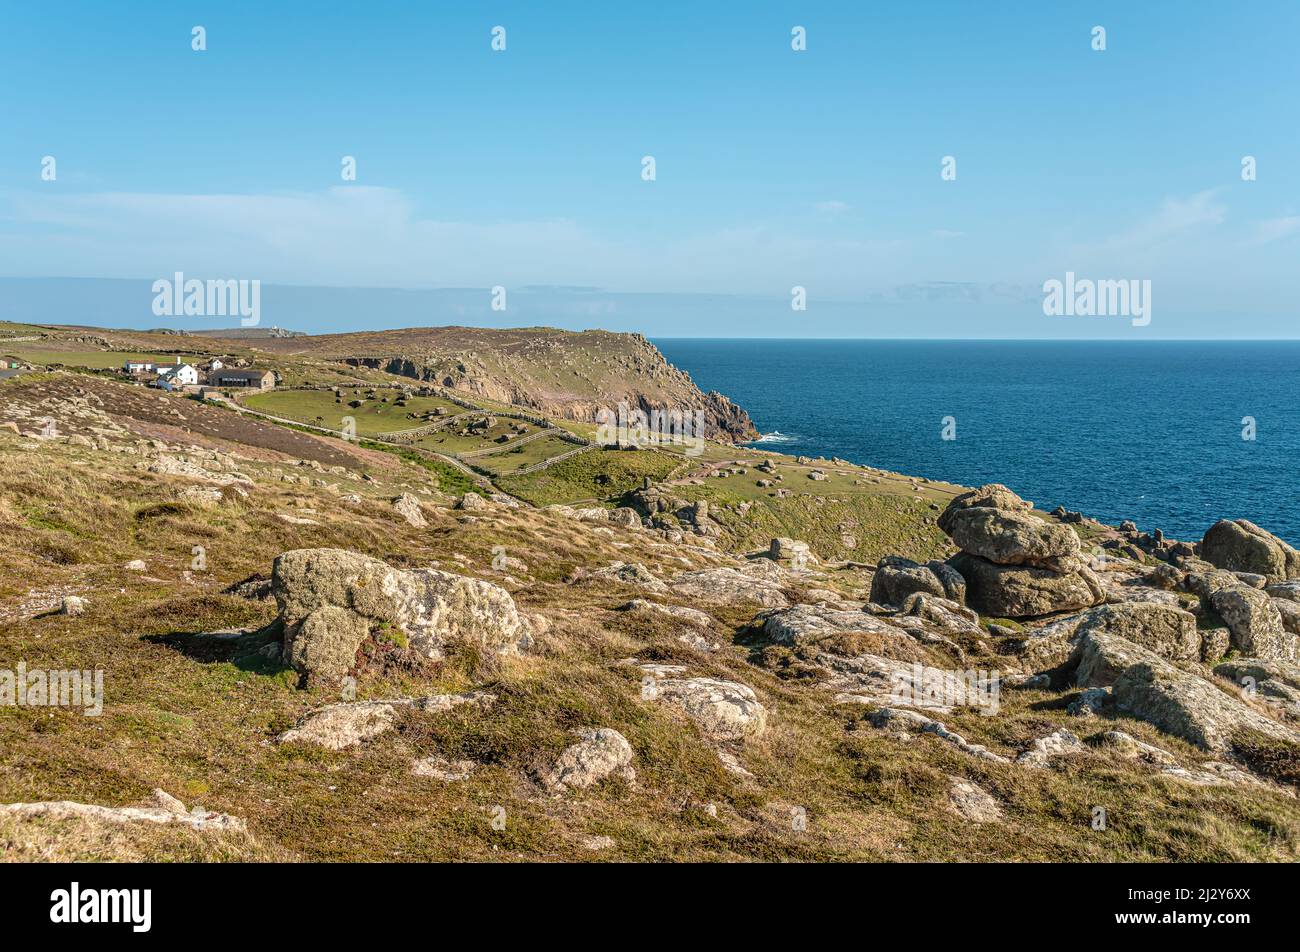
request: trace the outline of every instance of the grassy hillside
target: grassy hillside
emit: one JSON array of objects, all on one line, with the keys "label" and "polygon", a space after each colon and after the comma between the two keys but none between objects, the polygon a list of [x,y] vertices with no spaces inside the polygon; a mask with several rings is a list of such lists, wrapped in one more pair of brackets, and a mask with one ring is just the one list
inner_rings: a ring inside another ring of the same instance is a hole
[{"label": "grassy hillside", "polygon": [[[1263,789],[1189,786],[1091,749],[1045,771],[977,760],[930,736],[903,743],[866,725],[862,708],[837,705],[802,674],[791,651],[765,648],[749,628],[754,605],[710,605],[715,652],[700,652],[679,641],[680,627],[660,617],[616,610],[641,590],[617,582],[575,583],[576,570],[637,561],[659,576],[733,562],[700,549],[666,545],[647,531],[592,527],[532,508],[457,511],[422,470],[387,454],[281,429],[294,449],[338,446],[337,470],[301,464],[235,415],[162,394],[137,404],[132,387],[61,373],[47,379],[0,382],[0,421],[58,391],[59,430],[136,448],[134,453],[0,433],[0,648],[4,658],[46,668],[101,666],[106,672],[106,710],[100,719],[65,710],[0,707],[0,802],[67,799],[104,804],[140,803],[156,787],[247,821],[247,837],[129,829],[110,836],[101,828],[6,820],[0,828],[6,858],[433,860],[926,860],[1207,861],[1300,859],[1296,801]],[[550,620],[531,653],[487,668],[473,653],[455,653],[431,668],[394,653],[368,656],[357,685],[359,698],[458,691],[477,685],[499,697],[491,712],[408,713],[390,734],[343,752],[271,741],[300,716],[338,696],[299,688],[294,673],[260,654],[275,605],[224,593],[233,582],[267,572],[279,552],[302,547],[341,547],[374,555],[396,566],[438,565],[510,587],[520,606]],[[687,666],[692,673],[750,684],[770,713],[768,733],[736,750],[746,776],[725,769],[709,739],[672,707],[643,698],[642,674],[626,658]],[[632,745],[637,778],[556,797],[536,780],[583,726],[618,729]],[[995,719],[959,710],[944,720],[973,741],[1012,754],[1051,728],[1080,726],[1054,694],[1009,690]],[[673,454],[591,451],[527,484],[538,494],[608,496],[683,463]],[[208,452],[230,453],[246,489],[206,501],[185,493],[206,482],[149,471],[160,454],[199,460]],[[994,830],[954,817],[947,792],[955,776],[995,795],[1004,815]],[[412,760],[433,755],[477,764],[467,780],[451,783],[412,775]],[[840,569],[787,583],[794,598],[807,588],[861,590],[864,573]],[[693,490],[769,506],[735,475]],[[1122,729],[1193,761],[1193,748],[1127,718]],[[400,491],[423,500],[428,527],[413,528],[390,505]],[[909,491],[892,485],[861,496],[863,506],[907,501]],[[86,615],[73,619],[53,611],[66,593],[88,599]],[[1095,804],[1112,807],[1106,832],[1089,827]],[[219,432],[201,409],[250,427]],[[817,487],[827,497],[852,495],[850,481]],[[518,561],[507,577],[492,561],[501,550]],[[968,664],[997,664],[971,643]],[[194,570],[194,545],[204,548],[206,567]],[[950,666],[957,661],[919,649],[925,658]],[[813,521],[789,525],[807,537]]]}]

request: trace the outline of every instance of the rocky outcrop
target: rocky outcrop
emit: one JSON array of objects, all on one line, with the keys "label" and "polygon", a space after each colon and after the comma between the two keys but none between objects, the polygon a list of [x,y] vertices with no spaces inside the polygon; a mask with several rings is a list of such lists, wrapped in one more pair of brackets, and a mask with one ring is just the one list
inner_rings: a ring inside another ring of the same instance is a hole
[{"label": "rocky outcrop", "polygon": [[687,679],[664,679],[655,683],[655,696],[681,710],[690,717],[708,738],[718,741],[737,741],[761,736],[767,727],[767,712],[751,688],[740,683],[710,678],[691,678]]},{"label": "rocky outcrop", "polygon": [[510,594],[492,583],[433,569],[398,570],[367,556],[341,549],[303,549],[282,553],[273,564],[272,587],[283,629],[283,657],[310,681],[334,683],[351,668],[356,651],[375,627],[390,626],[400,630],[410,647],[433,661],[441,659],[450,645],[460,644],[499,653],[514,653],[531,638],[531,623],[519,613]]},{"label": "rocky outcrop", "polygon": [[1239,731],[1250,730],[1293,744],[1300,744],[1300,734],[1259,713],[1205,680],[1152,657],[1128,667],[1115,683],[1113,690],[1117,708],[1207,750],[1223,752],[1231,749],[1234,737]]},{"label": "rocky outcrop", "polygon": [[985,616],[1015,618],[1030,618],[1057,612],[1083,609],[1102,603],[1105,598],[1104,590],[1094,574],[1087,567],[1064,573],[1045,568],[999,565],[966,553],[960,553],[948,561],[963,577],[967,585],[967,603]]},{"label": "rocky outcrop", "polygon": [[803,604],[759,614],[754,625],[760,626],[765,636],[774,643],[792,645],[806,644],[831,635],[849,632],[864,632],[884,635],[901,633],[899,628],[882,619],[864,611],[839,609],[823,604],[812,605]]},{"label": "rocky outcrop", "polygon": [[641,563],[614,562],[596,569],[582,570],[575,574],[574,581],[604,581],[639,588],[654,594],[667,594],[668,586]]},{"label": "rocky outcrop", "polygon": [[1022,499],[1003,484],[987,484],[978,488],[959,495],[953,499],[937,519],[940,530],[951,536],[953,529],[953,521],[959,513],[971,508],[990,508],[1008,512],[1026,512],[1032,509],[1032,504]]},{"label": "rocky outcrop", "polygon": [[343,750],[374,738],[394,727],[401,712],[407,710],[442,713],[462,705],[472,705],[480,709],[486,709],[496,702],[495,696],[482,692],[468,692],[463,694],[337,703],[323,707],[304,716],[295,726],[277,737],[277,743],[308,743],[334,750]]},{"label": "rocky outcrop", "polygon": [[620,607],[625,611],[640,611],[662,616],[674,621],[681,622],[700,627],[709,627],[714,623],[711,616],[704,612],[687,607],[666,605],[642,599],[634,599]]},{"label": "rocky outcrop", "polygon": [[1080,635],[1080,658],[1076,681],[1083,687],[1112,685],[1112,694],[1116,709],[1208,750],[1227,752],[1237,731],[1252,730],[1293,743],[1300,743],[1300,735],[1257,711],[1197,674],[1179,668],[1150,651],[1118,637],[1102,634]]},{"label": "rocky outcrop", "polygon": [[1077,534],[1066,525],[1048,523],[1025,512],[1001,510],[985,506],[973,506],[951,512],[947,521],[950,536],[962,551],[1000,565],[1032,566],[1064,571],[1078,567],[1079,541]]},{"label": "rocky outcrop", "polygon": [[1285,712],[1300,718],[1300,665],[1279,661],[1248,658],[1242,658],[1219,664],[1214,669],[1214,673],[1231,681],[1238,687],[1254,693],[1265,703],[1278,704]]},{"label": "rocky outcrop", "polygon": [[421,528],[427,525],[419,500],[413,495],[409,493],[404,493],[393,501],[393,508],[400,515],[413,527]]},{"label": "rocky outcrop", "polygon": [[1297,636],[1285,628],[1279,611],[1267,594],[1256,589],[1240,586],[1215,590],[1210,597],[1210,602],[1231,631],[1231,644],[1245,655],[1265,659],[1295,660],[1297,647]]},{"label": "rocky outcrop", "polygon": [[1152,651],[1161,657],[1173,660],[1194,660],[1200,655],[1201,637],[1197,627],[1196,617],[1190,613],[1170,606],[1144,602],[1129,602],[1093,608],[1081,615],[1077,635],[1094,634],[1115,636]]},{"label": "rocky outcrop", "polygon": [[618,776],[630,783],[635,781],[635,772],[632,767],[633,751],[625,737],[617,731],[609,728],[579,730],[581,740],[564,751],[551,769],[543,775],[543,782],[551,791],[560,792],[571,789],[586,789],[613,775]]},{"label": "rocky outcrop", "polygon": [[680,574],[670,582],[671,589],[677,594],[711,604],[728,603],[753,603],[763,607],[776,608],[786,607],[790,602],[779,585],[775,582],[741,570],[727,567],[719,567]]},{"label": "rocky outcrop", "polygon": [[112,807],[68,801],[53,801],[0,804],[0,815],[13,815],[25,817],[46,817],[56,820],[75,818],[111,824],[122,824],[140,822],[156,824],[177,824],[197,830],[245,830],[244,821],[237,817],[207,810],[197,806],[187,811],[182,801],[156,788],[153,792],[153,805],[141,807]]},{"label": "rocky outcrop", "polygon": [[870,596],[871,602],[883,605],[898,605],[908,595],[918,591],[942,596],[943,586],[935,574],[915,561],[896,555],[888,555],[880,560],[873,575]]},{"label": "rocky outcrop", "polygon": [[982,614],[995,617],[1026,618],[1085,608],[1102,603],[1106,595],[1100,582],[1079,556],[1080,547],[1077,535],[1068,526],[1048,523],[1031,514],[1031,505],[1001,484],[990,484],[956,497],[939,517],[938,524],[962,550],[947,563],[964,579],[966,602]]},{"label": "rocky outcrop", "polygon": [[1264,576],[1270,584],[1300,578],[1300,552],[1282,540],[1251,522],[1242,520],[1220,520],[1207,531],[1200,545],[1200,557],[1216,566],[1230,571],[1251,573]]},{"label": "rocky outcrop", "polygon": [[794,562],[796,566],[804,565],[812,561],[812,554],[808,543],[785,537],[772,538],[769,548],[769,555],[773,560]]}]

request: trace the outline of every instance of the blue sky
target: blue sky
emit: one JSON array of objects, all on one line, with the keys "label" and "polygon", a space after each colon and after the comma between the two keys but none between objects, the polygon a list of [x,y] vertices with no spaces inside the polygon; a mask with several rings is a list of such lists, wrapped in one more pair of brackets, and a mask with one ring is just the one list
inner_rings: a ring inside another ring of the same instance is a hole
[{"label": "blue sky", "polygon": [[[430,294],[423,322],[550,323],[708,336],[1296,337],[1300,280],[1300,3],[795,3],[157,3],[8,6],[0,20],[0,277],[156,279],[183,270],[188,276],[258,278],[265,284],[420,289],[557,286],[599,289],[599,297],[524,294],[506,314],[446,309]],[[1070,270],[1094,278],[1152,280],[1153,322],[1142,329],[1118,319],[1044,317],[1041,284]],[[375,297],[372,306],[340,305],[329,326],[404,324]],[[81,298],[52,296],[46,320],[92,320]],[[267,317],[309,329],[320,306]],[[146,302],[112,320],[154,326]],[[808,311],[790,311],[791,286],[808,288]],[[341,156],[356,156],[357,181],[340,180]],[[808,50],[790,50],[792,26],[806,27]],[[657,181],[641,181],[641,157],[656,157]],[[207,28],[207,51],[191,50],[192,26]],[[1244,155],[1257,158],[1257,181],[1240,180]],[[957,158],[957,180],[940,179],[942,156]],[[507,50],[491,51],[491,28],[506,27]],[[56,157],[57,180],[40,180],[43,156]],[[1106,51],[1091,49],[1093,26],[1106,27]]]}]

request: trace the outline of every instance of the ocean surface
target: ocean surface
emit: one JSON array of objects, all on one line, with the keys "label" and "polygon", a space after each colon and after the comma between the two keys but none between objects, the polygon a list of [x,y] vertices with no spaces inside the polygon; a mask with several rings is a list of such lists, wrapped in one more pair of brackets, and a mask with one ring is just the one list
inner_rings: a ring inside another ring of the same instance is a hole
[{"label": "ocean surface", "polygon": [[[653,342],[704,390],[718,390],[748,410],[764,437],[757,445],[793,455],[834,456],[903,473],[971,485],[1002,481],[1044,510],[1061,505],[1109,523],[1131,518],[1144,530],[1160,528],[1173,538],[1197,541],[1217,518],[1247,518],[1300,546],[1300,342],[1069,342],[659,339]],[[954,417],[956,440],[942,440],[943,418]],[[1255,440],[1243,439],[1243,417],[1255,418]]]}]

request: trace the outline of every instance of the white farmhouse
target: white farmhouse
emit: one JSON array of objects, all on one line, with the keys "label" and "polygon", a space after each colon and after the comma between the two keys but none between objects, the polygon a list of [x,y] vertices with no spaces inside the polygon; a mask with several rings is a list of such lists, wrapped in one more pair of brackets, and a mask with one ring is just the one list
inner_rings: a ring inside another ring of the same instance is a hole
[{"label": "white farmhouse", "polygon": [[199,380],[198,370],[189,364],[177,364],[160,367],[157,372],[158,376],[155,385],[167,390],[190,385],[197,385]]}]

